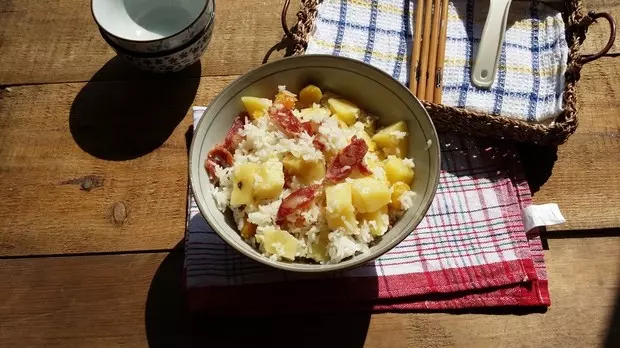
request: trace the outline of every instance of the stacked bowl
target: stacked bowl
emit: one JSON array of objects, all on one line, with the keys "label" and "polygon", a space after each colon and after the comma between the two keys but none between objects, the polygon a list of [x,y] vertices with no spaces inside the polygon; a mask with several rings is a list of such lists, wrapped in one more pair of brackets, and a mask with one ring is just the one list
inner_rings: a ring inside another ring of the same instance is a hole
[{"label": "stacked bowl", "polygon": [[117,53],[139,68],[159,73],[179,71],[199,60],[206,49],[213,33],[215,9],[215,0],[91,0],[91,7],[93,16],[103,38]]}]

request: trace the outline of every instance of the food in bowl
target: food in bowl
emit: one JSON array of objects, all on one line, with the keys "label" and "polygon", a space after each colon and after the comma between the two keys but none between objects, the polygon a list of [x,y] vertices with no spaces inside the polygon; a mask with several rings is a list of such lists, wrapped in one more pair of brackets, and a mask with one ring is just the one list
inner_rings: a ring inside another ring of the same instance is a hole
[{"label": "food in bowl", "polygon": [[273,99],[245,96],[240,99],[246,110],[236,117],[224,141],[209,151],[204,167],[213,186],[212,191],[217,208],[223,212],[231,210],[241,237],[265,256],[273,260],[284,260],[298,262],[337,263],[354,255],[368,251],[373,242],[382,237],[413,203],[414,162],[408,156],[409,134],[407,125],[403,120],[377,130],[377,118],[350,101],[309,84],[294,95],[281,85]]}]

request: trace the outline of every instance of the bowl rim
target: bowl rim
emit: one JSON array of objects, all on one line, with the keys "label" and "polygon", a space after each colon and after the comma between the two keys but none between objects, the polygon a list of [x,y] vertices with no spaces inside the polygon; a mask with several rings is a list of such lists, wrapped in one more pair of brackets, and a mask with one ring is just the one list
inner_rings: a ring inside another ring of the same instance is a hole
[{"label": "bowl rim", "polygon": [[[211,216],[205,212],[208,210],[205,202],[198,198],[198,185],[195,181],[199,174],[194,172],[193,158],[192,154],[196,151],[198,131],[207,117],[202,117],[195,126],[189,151],[188,166],[188,172],[190,189],[201,214],[219,237],[228,245],[244,256],[267,266],[280,270],[301,273],[328,273],[348,270],[356,268],[378,258],[394,248],[416,229],[426,215],[436,195],[440,179],[441,155],[438,133],[432,119],[418,98],[405,86],[388,74],[380,69],[367,63],[351,58],[326,54],[305,54],[297,56],[286,57],[259,66],[240,76],[230,83],[211,100],[203,113],[208,112],[216,101],[228,91],[236,88],[242,79],[249,75],[289,60],[308,59],[318,57],[322,59],[332,59],[347,64],[352,64],[369,68],[400,85],[425,114],[430,124],[431,132],[430,136],[435,145],[435,156],[437,160],[437,169],[431,176],[429,181],[431,192],[428,201],[420,207],[421,219],[412,225],[411,231],[403,233],[385,246],[383,250],[375,254],[365,253],[354,256],[359,258],[355,262],[347,263],[340,262],[333,264],[317,264],[318,268],[295,268],[301,263],[273,261],[267,258],[254,249],[249,253],[242,249],[235,243],[229,241],[229,236],[212,226]],[[338,64],[333,68],[340,69]],[[199,164],[198,168],[203,168]]]},{"label": "bowl rim", "polygon": [[190,47],[197,42],[212,29],[211,23],[215,22],[213,16],[210,23],[210,24],[202,30],[193,38],[187,42],[182,45],[167,51],[161,51],[148,53],[144,52],[131,51],[119,45],[111,40],[106,36],[106,32],[100,28],[99,30],[101,35],[108,45],[114,49],[118,53],[134,57],[143,58],[161,58],[178,53]]},{"label": "bowl rim", "polygon": [[211,19],[207,25],[208,28],[211,25],[214,15],[216,8],[216,0],[206,0],[198,16],[188,25],[182,29],[172,34],[158,39],[146,40],[135,40],[122,37],[114,34],[109,31],[100,23],[95,14],[93,3],[96,1],[102,1],[100,0],[91,0],[91,14],[96,24],[102,32],[108,35],[118,39],[122,41],[133,43],[144,44],[154,43],[164,41],[171,39],[180,34],[184,32],[197,23],[204,14],[209,6],[209,2],[213,4],[213,8],[212,12]]}]

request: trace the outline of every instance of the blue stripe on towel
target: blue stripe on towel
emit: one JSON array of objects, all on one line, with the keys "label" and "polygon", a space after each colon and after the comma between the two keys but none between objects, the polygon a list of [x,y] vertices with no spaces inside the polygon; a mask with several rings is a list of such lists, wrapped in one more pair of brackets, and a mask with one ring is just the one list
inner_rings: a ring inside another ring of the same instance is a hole
[{"label": "blue stripe on towel", "polygon": [[[546,43],[542,46],[539,46],[540,50],[548,50],[555,49],[559,42],[562,37],[558,37],[551,43]],[[504,41],[504,46],[509,47],[530,51],[532,47],[525,45],[517,44]],[[469,38],[459,37],[447,37],[447,41],[461,42],[465,41],[470,40]],[[474,38],[472,42],[478,43],[480,42],[480,38]]]},{"label": "blue stripe on towel", "polygon": [[533,87],[531,95],[529,99],[529,106],[527,114],[527,121],[536,121],[536,111],[539,98],[538,93],[540,93],[539,58],[540,54],[539,39],[540,21],[538,13],[538,1],[533,1],[531,5],[531,9],[532,21],[531,19],[532,29],[531,35],[532,41],[532,53],[533,83]]},{"label": "blue stripe on towel", "polygon": [[461,89],[459,94],[458,107],[465,107],[467,99],[467,95],[469,88],[470,84],[471,68],[471,64],[473,44],[473,32],[474,4],[474,0],[467,0],[466,11],[466,31],[468,38],[465,51],[465,57],[466,63],[464,71],[462,84]]},{"label": "blue stripe on towel", "polygon": [[372,0],[371,4],[370,13],[370,23],[368,29],[368,40],[363,60],[366,63],[370,64],[372,57],[372,53],[374,46],[375,37],[377,28],[378,4],[378,0]]},{"label": "blue stripe on towel", "polygon": [[340,8],[339,19],[337,25],[337,33],[333,53],[333,55],[340,55],[340,51],[341,51],[346,23],[347,4],[347,0],[340,0]]},{"label": "blue stripe on towel", "polygon": [[[527,100],[534,98],[536,98],[536,94],[530,92],[526,92],[510,91],[509,94],[510,96],[517,97]],[[461,92],[462,87],[461,83],[456,85],[445,85],[443,88],[444,92],[450,91],[451,92],[457,91]],[[554,93],[553,94],[539,95],[537,100],[546,102],[550,99],[554,99],[558,96]],[[496,93],[505,92],[504,89],[498,88],[492,88],[487,90],[492,93]]]},{"label": "blue stripe on towel", "polygon": [[[394,30],[375,27],[374,29],[376,33],[381,33],[393,36],[403,37],[400,30]],[[562,38],[558,36],[552,43],[546,43],[538,48],[542,51],[555,49]],[[346,22],[344,27],[364,31],[369,31],[369,26]],[[532,47],[512,42],[505,42],[507,47],[515,48],[530,51]],[[456,42],[472,41],[472,39],[468,37],[454,37],[448,36],[446,40]],[[332,19],[319,17],[318,21],[328,24],[338,26],[340,22]],[[480,38],[474,38],[473,42],[479,44]],[[407,31],[407,38],[411,34]],[[410,11],[406,6],[405,11]]]},{"label": "blue stripe on towel", "polygon": [[498,91],[495,95],[494,107],[493,108],[492,113],[498,115],[502,112],[501,111],[503,101],[503,97],[505,93],[504,89],[506,76],[506,46],[502,44],[502,49],[500,55],[497,77],[498,81],[497,85],[498,87]]},{"label": "blue stripe on towel", "polygon": [[[411,51],[407,49],[407,45],[412,39],[412,35],[409,21],[410,17],[410,0],[406,0],[403,14],[401,18],[401,30],[399,34],[400,38],[399,46],[393,72],[392,73],[393,78],[400,80],[400,75],[403,61],[406,54],[408,50],[411,55]],[[405,84],[410,83],[408,80],[409,76],[406,76],[404,82]],[[406,63],[410,67],[407,70],[411,69],[410,62],[408,58]]]}]

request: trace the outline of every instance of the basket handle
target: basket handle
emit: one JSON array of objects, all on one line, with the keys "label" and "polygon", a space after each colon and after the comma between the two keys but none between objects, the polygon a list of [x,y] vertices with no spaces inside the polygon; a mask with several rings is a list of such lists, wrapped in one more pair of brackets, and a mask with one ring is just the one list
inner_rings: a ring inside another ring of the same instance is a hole
[{"label": "basket handle", "polygon": [[599,12],[589,11],[587,15],[583,19],[586,30],[591,24],[596,22],[597,19],[602,18],[606,19],[609,24],[610,28],[610,34],[609,39],[606,45],[598,52],[594,54],[586,55],[581,56],[580,60],[582,64],[588,63],[600,58],[604,55],[610,50],[614,43],[616,38],[616,24],[614,19],[609,13],[605,12]]},{"label": "basket handle", "polygon": [[303,53],[307,46],[308,36],[309,36],[313,26],[314,20],[317,14],[317,6],[320,0],[301,0],[301,9],[296,13],[297,17],[297,21],[292,31],[291,29],[290,31],[286,20],[289,7],[291,0],[284,0],[281,16],[281,25],[286,37],[292,44],[292,54],[295,55]]},{"label": "basket handle", "polygon": [[286,20],[288,9],[290,4],[290,0],[285,0],[284,3],[281,15],[281,25],[283,30],[285,34],[289,39],[294,40],[295,38],[291,31],[289,30],[288,25]]}]

